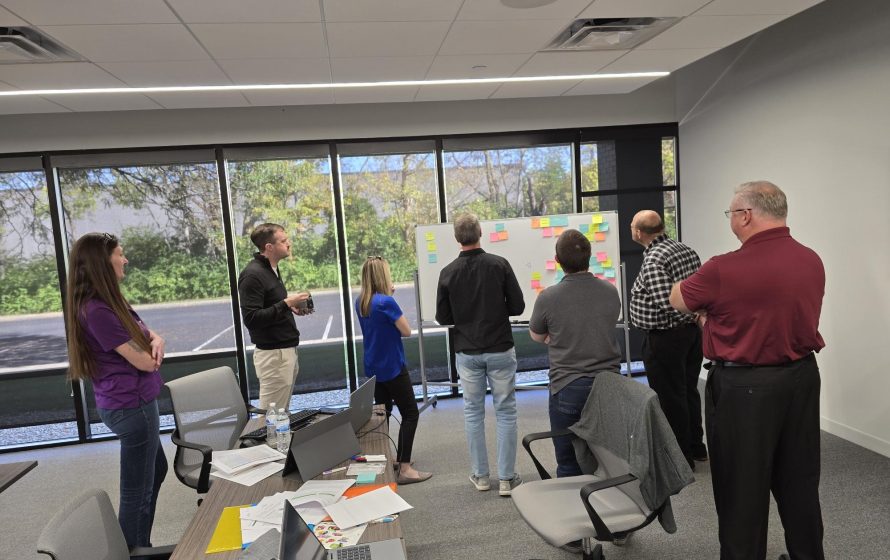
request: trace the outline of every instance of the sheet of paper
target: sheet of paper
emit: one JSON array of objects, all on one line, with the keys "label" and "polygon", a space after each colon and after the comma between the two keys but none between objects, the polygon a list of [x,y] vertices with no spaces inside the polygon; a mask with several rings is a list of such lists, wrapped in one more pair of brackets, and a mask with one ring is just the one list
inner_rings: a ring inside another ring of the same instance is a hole
[{"label": "sheet of paper", "polygon": [[384,455],[364,455],[365,458],[367,462],[383,462],[387,461],[386,456]]},{"label": "sheet of paper", "polygon": [[311,480],[306,482],[297,490],[291,493],[286,493],[286,499],[295,507],[312,502],[316,502],[324,506],[335,502],[340,499],[345,491],[354,484],[354,481],[349,479],[342,479],[340,480]]},{"label": "sheet of paper", "polygon": [[241,518],[241,532],[242,544],[248,544],[254,542],[267,532],[274,530],[280,531],[281,527],[281,519],[279,519],[277,523],[270,523],[247,520]]},{"label": "sheet of paper", "polygon": [[256,466],[241,470],[235,473],[226,473],[211,466],[210,476],[221,478],[246,486],[251,486],[268,477],[276,473],[281,471],[284,467],[283,463],[270,462],[257,465]]},{"label": "sheet of paper", "polygon": [[376,462],[374,463],[351,463],[347,469],[346,476],[356,476],[363,472],[373,473],[378,475],[384,473],[386,465],[382,463]]},{"label": "sheet of paper", "polygon": [[211,464],[215,466],[222,471],[231,474],[258,464],[282,460],[287,456],[266,445],[257,445],[257,446],[239,449],[219,451],[214,451],[212,457]]},{"label": "sheet of paper", "polygon": [[413,508],[389,487],[385,486],[349,500],[342,500],[325,508],[335,524],[342,529],[348,529],[388,515],[401,512]]},{"label": "sheet of paper", "polygon": [[340,529],[337,525],[332,522],[319,522],[313,529],[316,536],[326,549],[330,549],[356,545],[367,527],[367,523],[348,529]]}]

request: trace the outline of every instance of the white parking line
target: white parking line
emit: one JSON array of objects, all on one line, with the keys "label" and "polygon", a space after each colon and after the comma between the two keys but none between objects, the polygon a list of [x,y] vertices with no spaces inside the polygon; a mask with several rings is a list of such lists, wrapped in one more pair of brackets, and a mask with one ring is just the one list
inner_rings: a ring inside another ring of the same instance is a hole
[{"label": "white parking line", "polygon": [[201,350],[226,333],[234,328],[234,325],[228,327],[200,345],[191,351],[197,351]]},{"label": "white parking line", "polygon": [[334,315],[329,315],[329,318],[326,325],[322,338],[323,341],[327,340],[330,330],[332,324],[333,316]]}]

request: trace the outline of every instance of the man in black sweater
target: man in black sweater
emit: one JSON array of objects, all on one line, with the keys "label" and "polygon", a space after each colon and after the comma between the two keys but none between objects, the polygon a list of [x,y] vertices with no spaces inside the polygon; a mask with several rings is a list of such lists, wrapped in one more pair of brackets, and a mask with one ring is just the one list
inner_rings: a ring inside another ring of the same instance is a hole
[{"label": "man in black sweater", "polygon": [[461,246],[460,256],[442,270],[438,282],[436,320],[442,325],[453,325],[452,333],[456,355],[456,365],[463,389],[465,409],[465,423],[472,469],[470,480],[479,491],[490,490],[489,469],[484,427],[486,382],[491,388],[497,424],[499,495],[508,497],[521,480],[515,471],[517,435],[515,386],[516,358],[509,317],[521,314],[525,307],[522,291],[509,263],[502,257],[487,253],[480,247],[481,227],[477,217],[471,214],[457,216],[454,224],[455,238]]},{"label": "man in black sweater", "polygon": [[287,412],[299,367],[296,347],[299,343],[300,334],[296,326],[294,315],[303,315],[312,311],[305,304],[311,295],[306,291],[289,296],[278,270],[279,261],[290,256],[291,244],[283,227],[277,224],[267,223],[255,228],[250,239],[259,250],[240,274],[238,284],[240,304],[243,320],[256,347],[253,358],[257,377],[260,385],[259,396],[259,407],[265,410],[273,403]]}]

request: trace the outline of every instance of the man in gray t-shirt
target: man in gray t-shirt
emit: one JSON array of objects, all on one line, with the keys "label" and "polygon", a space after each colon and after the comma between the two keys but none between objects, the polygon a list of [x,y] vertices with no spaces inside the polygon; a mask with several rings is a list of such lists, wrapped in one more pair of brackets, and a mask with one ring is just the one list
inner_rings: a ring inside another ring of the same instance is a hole
[{"label": "man in gray t-shirt", "polygon": [[[531,339],[548,345],[550,389],[549,415],[552,430],[566,428],[578,421],[590,391],[594,377],[601,372],[619,373],[621,356],[615,337],[615,330],[620,311],[620,302],[617,289],[612,285],[595,277],[588,272],[591,249],[590,241],[577,230],[569,229],[561,234],[556,243],[556,258],[565,273],[563,280],[540,293],[535,303],[529,326]],[[558,477],[582,475],[569,437],[554,438]]]}]

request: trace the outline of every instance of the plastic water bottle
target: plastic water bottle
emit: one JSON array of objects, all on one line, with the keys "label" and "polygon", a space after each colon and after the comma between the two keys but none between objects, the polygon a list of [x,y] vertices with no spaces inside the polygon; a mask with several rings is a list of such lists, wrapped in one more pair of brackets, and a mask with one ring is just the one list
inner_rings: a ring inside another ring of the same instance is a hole
[{"label": "plastic water bottle", "polygon": [[277,427],[276,422],[275,403],[270,403],[269,407],[267,408],[265,416],[266,436],[266,441],[269,446],[277,447],[277,435],[276,431]]},{"label": "plastic water bottle", "polygon": [[283,408],[280,408],[276,419],[277,445],[277,450],[282,453],[287,453],[289,448],[290,438],[290,432],[289,417]]}]

